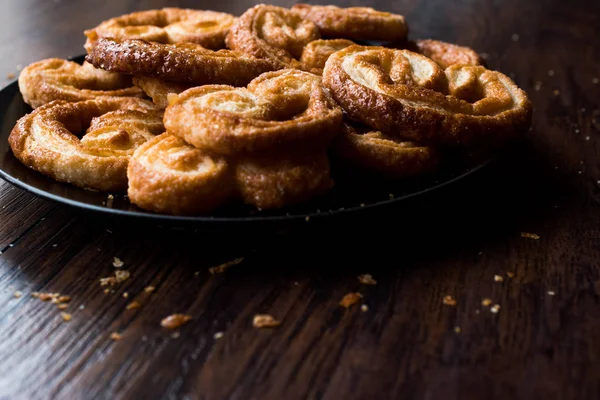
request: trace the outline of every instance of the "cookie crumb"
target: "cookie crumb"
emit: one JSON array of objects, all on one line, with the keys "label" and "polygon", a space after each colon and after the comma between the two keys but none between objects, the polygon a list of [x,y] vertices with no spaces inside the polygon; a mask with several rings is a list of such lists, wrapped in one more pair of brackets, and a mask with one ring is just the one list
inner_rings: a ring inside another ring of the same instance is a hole
[{"label": "cookie crumb", "polygon": [[495,276],[494,274],[494,281],[499,282],[503,282],[504,278],[501,276],[496,274]]},{"label": "cookie crumb", "polygon": [[133,301],[126,306],[126,310],[130,310],[137,309],[141,307],[141,304],[139,302],[135,301]]},{"label": "cookie crumb", "polygon": [[377,283],[377,281],[373,278],[371,274],[363,274],[358,276],[358,279],[361,284],[368,285],[376,285]]},{"label": "cookie crumb", "polygon": [[488,298],[484,298],[481,303],[482,306],[487,307],[491,305],[492,304],[492,300]]},{"label": "cookie crumb", "polygon": [[553,291],[549,291],[546,293],[550,296],[554,296],[556,293]]},{"label": "cookie crumb", "polygon": [[499,312],[500,308],[500,305],[498,304],[494,304],[496,305],[493,305],[490,309],[491,312],[495,314]]},{"label": "cookie crumb", "polygon": [[511,271],[507,272],[506,273],[507,277],[509,278],[513,278],[515,277],[515,273],[513,272],[509,272]]},{"label": "cookie crumb", "polygon": [[306,222],[309,222],[310,220],[310,216],[306,216],[305,219]]},{"label": "cookie crumb", "polygon": [[15,291],[13,295],[16,298],[21,298],[22,296],[22,292],[20,291]]},{"label": "cookie crumb", "polygon": [[119,270],[115,271],[115,279],[117,283],[121,283],[121,282],[125,281],[130,278],[130,272],[125,270]]},{"label": "cookie crumb", "polygon": [[554,96],[558,96],[560,93],[560,91],[556,89],[553,91]]},{"label": "cookie crumb", "polygon": [[443,299],[443,301],[442,301],[444,305],[454,306],[458,303],[457,302],[452,296],[448,295],[446,295]]},{"label": "cookie crumb", "polygon": [[122,337],[122,335],[116,332],[112,332],[114,333],[111,333],[110,338],[111,339],[114,341],[117,341],[121,339]]},{"label": "cookie crumb", "polygon": [[148,286],[144,288],[144,292],[149,293],[153,293],[155,291],[155,287],[153,286]]},{"label": "cookie crumb", "polygon": [[454,328],[454,332],[458,334],[461,333],[461,328],[459,326],[455,326]]},{"label": "cookie crumb", "polygon": [[72,317],[71,314],[63,312],[61,314],[62,319],[66,322],[71,321]]},{"label": "cookie crumb", "polygon": [[38,292],[32,292],[31,295],[31,297],[35,298],[39,298],[40,297],[40,293]]},{"label": "cookie crumb", "polygon": [[61,303],[69,303],[71,301],[71,297],[66,295],[63,295],[58,297],[58,302]]},{"label": "cookie crumb", "polygon": [[361,305],[361,310],[362,312],[366,312],[370,309],[369,308],[366,304],[362,304],[364,305]]},{"label": "cookie crumb", "polygon": [[521,237],[523,238],[527,238],[537,240],[541,239],[540,238],[540,236],[536,234],[527,232],[521,232]]},{"label": "cookie crumb", "polygon": [[124,262],[119,258],[114,256],[112,265],[116,268],[120,268],[124,266]]},{"label": "cookie crumb", "polygon": [[253,321],[253,326],[256,328],[269,328],[276,327],[281,325],[281,322],[277,320],[272,316],[267,314],[258,314],[254,316]]},{"label": "cookie crumb", "polygon": [[213,336],[214,339],[217,340],[218,340],[224,337],[224,333],[222,332],[216,332]]},{"label": "cookie crumb", "polygon": [[174,332],[171,336],[171,338],[176,339],[178,339],[180,336],[181,335],[180,332]]},{"label": "cookie crumb", "polygon": [[16,74],[11,72],[6,75],[6,79],[8,80],[12,80],[16,78]]},{"label": "cookie crumb", "polygon": [[68,304],[62,303],[63,304],[58,304],[58,309],[61,310],[66,310],[68,308]]},{"label": "cookie crumb", "polygon": [[235,265],[239,264],[244,261],[244,257],[241,257],[214,267],[209,268],[209,272],[214,275],[215,274],[219,274],[224,272],[231,267]]},{"label": "cookie crumb", "polygon": [[346,294],[339,303],[339,305],[343,307],[348,308],[358,303],[363,297],[363,295],[357,292],[354,292]]},{"label": "cookie crumb", "polygon": [[161,320],[161,326],[170,329],[176,329],[190,321],[192,318],[191,316],[184,314],[173,314]]},{"label": "cookie crumb", "polygon": [[129,293],[128,292],[124,292],[122,295],[123,298],[127,298],[129,297]]}]

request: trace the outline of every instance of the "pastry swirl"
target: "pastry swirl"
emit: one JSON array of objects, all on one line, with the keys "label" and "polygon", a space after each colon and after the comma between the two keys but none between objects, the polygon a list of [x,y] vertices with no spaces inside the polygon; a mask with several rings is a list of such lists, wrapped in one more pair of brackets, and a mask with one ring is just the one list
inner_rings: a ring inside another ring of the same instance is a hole
[{"label": "pastry swirl", "polygon": [[[107,97],[72,103],[60,100],[45,104],[19,120],[9,136],[9,144],[15,156],[25,165],[58,181],[72,184],[87,189],[120,192],[127,189],[127,168],[130,157],[138,146],[163,131],[162,112],[156,110],[152,103],[142,99],[119,97]],[[75,135],[81,132],[85,132],[84,136],[80,139]]]},{"label": "pastry swirl", "polygon": [[166,44],[189,42],[199,44],[206,48],[217,50],[224,47],[224,40],[230,28],[237,19],[232,15],[227,13],[204,10],[197,10],[171,7],[162,9],[134,12],[104,21],[96,27],[83,32],[87,38],[85,48],[89,53],[95,41],[101,38],[126,39],[139,39]]},{"label": "pastry swirl", "polygon": [[292,6],[291,10],[298,14],[303,18],[314,22],[318,27],[325,38],[340,38],[361,41],[378,41],[393,42],[405,40],[408,30],[404,16],[376,10],[370,7],[351,7],[343,8],[331,5],[325,6],[300,3]]},{"label": "pastry swirl", "polygon": [[424,146],[414,142],[405,141],[386,135],[379,131],[369,131],[362,133],[348,123],[344,123],[341,134],[336,137],[331,147],[331,152],[333,157],[347,165],[394,179],[402,179],[419,176],[433,172],[437,168],[439,161],[439,154],[433,147]]},{"label": "pastry swirl", "polygon": [[432,60],[422,55],[406,50],[396,50],[380,47],[351,46],[335,53],[327,60],[322,80],[351,119],[361,122],[373,128],[404,139],[429,144],[467,144],[483,140],[492,143],[502,142],[522,132],[530,123],[532,108],[526,93],[504,74],[478,66],[455,65],[443,70]]},{"label": "pastry swirl", "polygon": [[196,147],[208,152],[225,155],[269,151],[285,148],[309,148],[328,144],[337,133],[342,119],[342,112],[322,85],[320,76],[291,68],[278,71],[265,73],[252,81],[247,88],[238,88],[222,85],[208,85],[190,89],[173,98],[171,105],[165,111],[165,125],[168,131]]},{"label": "pastry swirl", "polygon": [[113,97],[143,97],[143,92],[138,88],[132,85],[132,81],[130,77],[97,69],[90,64],[85,62],[81,65],[75,62],[56,58],[50,58],[33,63],[24,68],[18,79],[18,85],[24,101],[33,108],[37,107],[55,100],[62,100],[70,102],[75,102],[108,96]]},{"label": "pastry swirl", "polygon": [[257,58],[273,60],[281,68],[303,68],[299,60],[305,46],[309,43],[320,38],[319,28],[313,23],[286,9],[281,7],[259,4],[249,9],[240,16],[229,32],[226,38],[226,43],[229,48],[252,56]]},{"label": "pastry swirl", "polygon": [[278,69],[272,61],[250,57],[244,54],[228,50],[211,51],[193,43],[165,44],[160,44],[134,39],[125,40],[99,39],[92,47],[90,53],[86,56],[86,60],[98,68],[130,75],[156,78],[190,85],[227,84],[235,86],[243,86],[262,73]]},{"label": "pastry swirl", "polygon": [[235,189],[232,172],[229,163],[221,158],[210,156],[189,145],[182,140],[168,133],[164,133],[150,140],[138,148],[131,158],[128,168],[128,177],[129,181],[128,196],[132,203],[143,209],[155,212],[178,215],[207,213],[219,207],[234,195]]}]

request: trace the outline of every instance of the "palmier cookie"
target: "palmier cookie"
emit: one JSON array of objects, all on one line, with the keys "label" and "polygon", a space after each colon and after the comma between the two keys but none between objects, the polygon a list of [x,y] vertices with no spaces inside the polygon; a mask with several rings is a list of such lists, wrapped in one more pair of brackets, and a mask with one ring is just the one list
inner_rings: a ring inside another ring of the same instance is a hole
[{"label": "palmier cookie", "polygon": [[322,85],[320,76],[298,70],[287,69],[278,71],[265,73],[252,81],[247,88],[238,88],[222,85],[208,85],[190,89],[177,96],[172,96],[171,103],[165,111],[165,125],[168,131],[200,149],[217,154],[229,155],[286,149],[310,148],[326,146],[338,132],[342,117],[342,111]]},{"label": "palmier cookie", "polygon": [[294,4],[291,9],[303,18],[316,24],[325,38],[340,38],[361,41],[376,41],[393,42],[406,40],[408,29],[404,16],[376,10],[370,7],[354,7],[342,8],[331,5],[326,6],[303,4]]},{"label": "palmier cookie", "polygon": [[281,68],[296,68],[303,69],[300,59],[304,48],[310,42],[320,38],[319,28],[313,23],[292,12],[288,9],[269,5],[259,4],[249,9],[241,15],[226,37],[226,43],[229,48],[258,58],[272,60]]},{"label": "palmier cookie", "polygon": [[344,123],[341,134],[335,138],[331,146],[331,153],[333,158],[343,164],[359,170],[364,170],[371,173],[393,179],[402,179],[424,175],[435,171],[439,163],[439,154],[433,147],[424,146],[414,142],[404,141],[377,131],[368,130],[361,132],[348,123]]},{"label": "palmier cookie", "polygon": [[329,160],[325,149],[308,152],[289,152],[278,154],[270,153],[243,158],[238,161],[236,171],[236,180],[240,197],[245,203],[263,210],[279,209],[292,206],[312,200],[327,193],[334,185],[330,172]]},{"label": "palmier cookie", "polygon": [[228,50],[211,51],[193,43],[167,44],[159,44],[135,39],[125,40],[99,39],[92,47],[90,53],[86,56],[86,60],[98,68],[110,71],[132,75],[156,78],[190,85],[221,84],[227,84],[237,86],[243,86],[262,73],[278,69],[271,60],[259,59],[240,53]]},{"label": "palmier cookie", "polygon": [[165,109],[168,105],[168,98],[169,94],[178,94],[190,88],[189,85],[166,81],[155,78],[141,77],[135,76],[137,77],[133,77],[133,83],[143,91],[160,109]]},{"label": "palmier cookie", "polygon": [[128,169],[128,177],[129,181],[128,196],[132,203],[145,210],[161,213],[177,215],[209,213],[231,199],[235,192],[235,186],[233,178],[233,171],[228,162],[222,158],[210,156],[186,143],[181,139],[167,133],[164,133],[150,140],[138,148],[131,158]]},{"label": "palmier cookie", "polygon": [[331,54],[342,49],[357,44],[349,40],[343,39],[332,39],[328,40],[322,39],[321,39],[310,42],[304,49],[300,61],[302,64],[304,69],[316,74],[322,74],[323,69],[327,60]]},{"label": "palmier cookie", "polygon": [[478,66],[455,65],[443,70],[432,60],[422,55],[406,50],[396,50],[380,47],[351,46],[335,53],[327,60],[323,75],[323,81],[350,117],[371,127],[406,140],[430,144],[467,144],[481,141],[493,146],[522,133],[530,124],[532,109],[526,93],[504,74]]},{"label": "palmier cookie", "polygon": [[483,60],[481,56],[471,48],[437,40],[425,39],[421,40],[417,40],[411,43],[407,50],[417,52],[431,59],[439,65],[443,69],[453,65],[484,65]]},{"label": "palmier cookie", "polygon": [[[9,136],[9,144],[15,157],[28,167],[61,182],[68,183],[87,189],[121,192],[127,189],[127,176],[126,172],[130,156],[139,145],[163,131],[162,112],[156,110],[152,103],[138,98],[106,97],[72,103],[59,100],[45,104],[19,120]],[[81,140],[76,135],[80,132],[86,132]]]},{"label": "palmier cookie", "polygon": [[131,13],[104,21],[95,28],[84,31],[87,38],[85,48],[89,53],[95,41],[101,38],[126,39],[138,39],[167,44],[186,42],[196,43],[206,48],[216,50],[224,47],[224,40],[230,28],[236,20],[234,16],[227,13],[204,10],[196,10],[170,7],[156,10],[149,10]]},{"label": "palmier cookie", "polygon": [[108,96],[115,97],[143,97],[143,92],[138,88],[133,86],[131,77],[94,68],[91,64],[84,62],[83,65],[71,61],[55,58],[50,58],[33,63],[24,68],[18,79],[18,85],[24,101],[33,108],[37,107],[55,100],[62,100],[70,102],[75,102]]}]

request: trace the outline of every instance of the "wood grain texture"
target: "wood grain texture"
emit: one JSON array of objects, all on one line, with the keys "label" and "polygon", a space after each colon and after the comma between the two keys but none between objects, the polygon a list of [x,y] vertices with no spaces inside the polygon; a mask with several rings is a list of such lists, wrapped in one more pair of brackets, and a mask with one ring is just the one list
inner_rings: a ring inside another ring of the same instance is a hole
[{"label": "wood grain texture", "polygon": [[[483,1],[404,0],[396,2],[330,2],[345,5],[365,4],[406,15],[413,38],[436,38],[470,46],[485,54],[490,65],[511,75],[530,95],[535,107],[533,128],[524,142],[485,171],[434,196],[418,200],[401,209],[357,219],[307,225],[307,230],[282,236],[236,231],[223,235],[177,231],[88,215],[46,202],[0,183],[0,315],[0,399],[142,398],[147,399],[483,399],[597,399],[600,395],[600,228],[600,69],[600,9],[586,0],[522,2],[517,0]],[[44,56],[65,57],[82,53],[83,31],[107,18],[133,10],[173,5],[239,13],[255,3],[247,1],[224,2],[192,1],[9,0],[0,15],[0,77]],[[113,273],[112,257],[121,257],[132,277],[106,295],[98,280]],[[33,292],[60,292],[72,296],[68,310],[73,320],[64,323],[56,306],[30,297]],[[174,333],[160,326],[160,319],[175,312],[189,313],[194,319]],[[283,322],[279,328],[259,331],[251,326],[255,313],[270,313]],[[338,301],[350,291],[360,291],[369,310],[340,308]],[[211,275],[207,268],[243,256],[245,261],[220,275]],[[379,283],[374,286],[360,285],[356,275],[370,272]],[[480,303],[487,298],[501,307],[496,315]],[[442,304],[447,294],[456,299],[456,306]],[[138,310],[125,310],[134,299],[142,305]],[[521,238],[521,232],[536,233],[540,239]],[[109,339],[114,331],[122,335],[120,342]],[[151,295],[143,290],[150,284],[157,289]]]}]

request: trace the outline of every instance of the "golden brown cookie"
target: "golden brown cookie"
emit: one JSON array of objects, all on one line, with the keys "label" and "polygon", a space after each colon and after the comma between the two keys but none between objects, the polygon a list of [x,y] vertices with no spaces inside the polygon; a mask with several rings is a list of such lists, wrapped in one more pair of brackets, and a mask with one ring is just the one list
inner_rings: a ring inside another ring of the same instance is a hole
[{"label": "golden brown cookie", "polygon": [[153,43],[141,40],[125,40],[99,39],[92,47],[90,53],[86,56],[86,60],[95,66],[104,70],[138,76],[151,77],[191,85],[220,84],[228,84],[236,86],[243,86],[262,73],[278,69],[272,61],[264,59],[258,59],[241,53],[228,50],[211,51],[193,43],[165,44]]},{"label": "golden brown cookie", "polygon": [[281,68],[303,68],[299,60],[305,46],[312,41],[320,38],[319,30],[315,24],[286,9],[281,7],[260,4],[247,10],[237,21],[231,29],[226,39],[226,43],[229,48],[261,59],[268,59],[273,61]]},{"label": "golden brown cookie", "polygon": [[385,134],[379,131],[370,131],[360,132],[348,123],[344,123],[341,134],[336,137],[331,147],[332,156],[344,164],[361,169],[393,179],[403,179],[431,173],[436,169],[439,163],[439,156],[438,151],[431,147],[420,145],[418,143],[405,141]]},{"label": "golden brown cookie", "polygon": [[327,38],[340,38],[361,41],[376,41],[395,42],[405,40],[408,30],[404,16],[376,10],[370,7],[351,7],[343,8],[331,5],[324,6],[320,5],[311,5],[302,3],[292,6],[292,10],[303,18],[314,22],[319,28],[323,36]]},{"label": "golden brown cookie", "polygon": [[115,97],[143,97],[143,92],[132,84],[131,77],[94,68],[91,64],[87,63],[80,64],[67,60],[55,58],[50,58],[33,63],[24,68],[19,77],[18,84],[24,101],[33,108],[37,107],[55,100],[62,100],[70,102],[74,102],[108,96]]},{"label": "golden brown cookie", "polygon": [[323,75],[323,82],[331,91],[334,97],[352,119],[393,136],[412,141],[429,144],[466,144],[477,141],[496,143],[512,138],[526,130],[531,122],[532,106],[526,94],[507,76],[499,72],[489,70],[481,66],[466,66],[456,65],[443,70],[432,60],[422,55],[406,50],[395,50],[382,47],[351,46],[335,53],[327,60]]},{"label": "golden brown cookie", "polygon": [[222,85],[210,85],[193,88],[173,97],[171,104],[165,111],[165,125],[168,131],[196,147],[208,152],[225,155],[270,151],[279,151],[276,149],[305,148],[326,146],[338,132],[343,113],[322,85],[320,76],[294,69],[286,69],[278,71],[266,73],[253,80],[246,89]]},{"label": "golden brown cookie", "polygon": [[483,60],[479,54],[472,49],[467,47],[441,41],[428,39],[423,40],[416,40],[408,50],[414,51],[426,56],[434,61],[443,69],[453,65],[483,65]]},{"label": "golden brown cookie", "polygon": [[278,209],[303,203],[323,195],[333,188],[334,183],[330,176],[329,160],[325,151],[320,152],[276,154],[264,154],[240,160],[236,169],[236,179],[241,197],[246,204],[252,205],[260,209]]},{"label": "golden brown cookie", "polygon": [[[59,100],[45,104],[19,120],[9,136],[9,143],[15,157],[27,166],[58,181],[72,184],[83,188],[104,191],[123,192],[127,187],[126,171],[130,157],[137,147],[164,130],[162,122],[162,112],[156,109],[152,103],[142,99],[121,97],[105,97],[73,103]],[[83,138],[77,137],[83,132]]]},{"label": "golden brown cookie", "polygon": [[128,191],[128,197],[132,203],[143,209],[155,212],[177,215],[192,214],[202,214],[210,212],[219,207],[226,202],[233,196],[235,189],[233,174],[228,162],[221,158],[210,156],[189,145],[182,140],[168,133],[164,133],[150,140],[138,148],[131,158],[128,169],[129,186]]},{"label": "golden brown cookie", "polygon": [[84,32],[87,38],[85,48],[89,53],[95,41],[101,38],[111,38],[120,40],[127,39],[139,39],[166,44],[189,42],[199,44],[206,48],[216,50],[223,48],[226,35],[236,19],[233,15],[227,13],[204,10],[197,10],[171,7],[160,9],[135,12],[106,20],[93,29],[89,29]]}]

